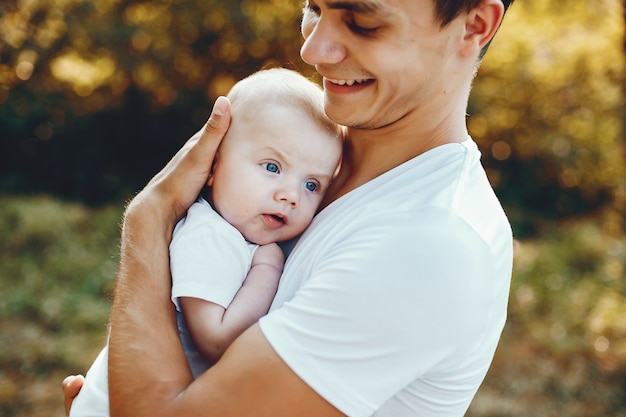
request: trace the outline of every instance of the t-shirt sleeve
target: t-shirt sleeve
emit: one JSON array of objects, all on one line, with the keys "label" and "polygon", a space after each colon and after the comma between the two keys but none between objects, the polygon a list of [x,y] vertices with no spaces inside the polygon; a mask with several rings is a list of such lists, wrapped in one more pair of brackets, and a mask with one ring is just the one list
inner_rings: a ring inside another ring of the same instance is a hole
[{"label": "t-shirt sleeve", "polygon": [[172,301],[178,306],[177,297],[193,297],[203,299],[220,305],[227,308],[244,281],[250,265],[251,256],[242,237],[237,237],[227,225],[219,222],[207,221],[184,225],[176,231],[170,247],[170,265],[172,277]]},{"label": "t-shirt sleeve", "polygon": [[[435,372],[455,372],[454,366],[469,357],[458,352],[472,352],[474,341],[482,338],[484,322],[481,318],[487,311],[493,292],[490,288],[489,250],[482,240],[461,220],[443,211],[432,210],[427,212],[400,214],[383,222],[368,221],[354,227],[339,243],[325,251],[308,279],[293,298],[261,320],[262,331],[279,356],[312,388],[342,412],[353,417],[372,415],[384,402],[416,378],[427,380]],[[416,224],[409,219],[416,215],[426,217]],[[425,398],[425,402],[438,400]]]}]

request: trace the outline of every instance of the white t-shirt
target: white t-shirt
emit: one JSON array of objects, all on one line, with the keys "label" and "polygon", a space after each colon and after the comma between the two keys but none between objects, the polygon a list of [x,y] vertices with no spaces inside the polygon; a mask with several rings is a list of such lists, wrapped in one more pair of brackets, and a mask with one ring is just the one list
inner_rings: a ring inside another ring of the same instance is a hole
[{"label": "white t-shirt", "polygon": [[206,300],[227,308],[243,283],[251,266],[252,258],[258,245],[245,240],[241,233],[216,213],[206,200],[200,199],[189,208],[186,216],[176,225],[170,245],[170,265],[172,276],[172,300],[180,311],[177,297],[190,296]]},{"label": "white t-shirt", "polygon": [[[170,245],[170,265],[173,283],[172,292],[172,300],[180,311],[177,298],[183,296],[191,296],[213,302],[227,308],[244,281],[250,268],[253,255],[258,245],[246,241],[241,233],[216,213],[206,200],[200,199],[188,209],[187,216],[176,225]],[[108,380],[108,345],[100,353],[90,368],[86,376],[85,383],[72,405],[69,417],[109,417]]]},{"label": "white t-shirt", "polygon": [[474,142],[469,139],[462,143],[440,146],[389,171],[338,199],[322,211],[303,235],[288,258],[270,314],[260,320],[261,330],[278,354],[304,381],[338,409],[351,417],[368,416],[463,416],[488,370],[505,321],[512,264],[512,235],[509,223],[490,185],[480,162],[480,154]]}]

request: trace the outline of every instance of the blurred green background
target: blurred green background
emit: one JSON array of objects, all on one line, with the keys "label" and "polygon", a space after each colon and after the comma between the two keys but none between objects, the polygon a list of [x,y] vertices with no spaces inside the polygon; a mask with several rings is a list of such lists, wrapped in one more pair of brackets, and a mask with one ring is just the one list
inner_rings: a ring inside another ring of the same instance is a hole
[{"label": "blurred green background", "polygon": [[[205,0],[1,0],[0,13],[0,417],[63,416],[60,382],[67,373],[84,373],[103,344],[117,262],[119,222],[125,200],[132,196],[207,119],[214,99],[247,74],[266,66],[287,66],[315,78],[314,70],[301,62],[299,26],[301,2],[287,0],[227,1]],[[481,148],[489,177],[509,214],[516,239],[514,273],[510,301],[510,317],[492,367],[467,415],[471,417],[504,416],[626,416],[626,237],[625,51],[624,6],[622,0],[516,0],[480,69],[469,104],[468,128]]]}]

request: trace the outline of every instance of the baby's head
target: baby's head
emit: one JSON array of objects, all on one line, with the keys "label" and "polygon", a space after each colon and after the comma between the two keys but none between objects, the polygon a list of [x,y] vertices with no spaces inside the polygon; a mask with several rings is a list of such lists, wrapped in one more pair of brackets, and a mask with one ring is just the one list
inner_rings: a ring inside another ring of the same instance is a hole
[{"label": "baby's head", "polygon": [[211,175],[207,183],[210,187],[210,200],[216,211],[243,234],[247,240],[260,244],[283,241],[296,237],[309,225],[321,202],[338,167],[342,148],[342,130],[325,115],[323,104],[323,93],[319,86],[294,71],[283,69],[271,69],[258,72],[240,81],[233,87],[228,96],[231,102],[231,125],[219,148]]}]

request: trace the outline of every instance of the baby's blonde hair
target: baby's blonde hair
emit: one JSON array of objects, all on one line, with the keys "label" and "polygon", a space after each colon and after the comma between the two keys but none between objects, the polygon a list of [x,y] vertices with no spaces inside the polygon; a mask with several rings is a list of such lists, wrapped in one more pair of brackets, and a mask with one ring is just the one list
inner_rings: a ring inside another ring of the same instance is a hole
[{"label": "baby's blonde hair", "polygon": [[329,119],[324,110],[324,94],[320,86],[297,72],[284,68],[274,68],[258,71],[236,83],[230,91],[227,96],[231,103],[233,121],[240,117],[252,116],[262,110],[270,109],[274,105],[285,105],[306,111],[318,124],[334,136],[341,137],[342,132],[341,127]]}]

